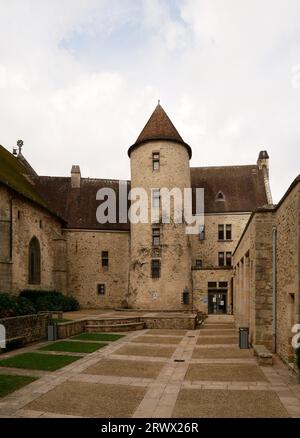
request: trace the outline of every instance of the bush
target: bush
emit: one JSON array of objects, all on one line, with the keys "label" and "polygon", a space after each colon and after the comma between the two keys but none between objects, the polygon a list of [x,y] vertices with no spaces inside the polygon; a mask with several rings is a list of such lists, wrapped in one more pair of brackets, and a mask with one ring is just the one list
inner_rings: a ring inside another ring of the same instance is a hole
[{"label": "bush", "polygon": [[297,363],[298,368],[300,369],[300,347],[298,347],[296,351]]},{"label": "bush", "polygon": [[31,301],[26,298],[22,297],[17,297],[3,292],[0,296],[0,316],[1,318],[26,315],[33,314],[37,313],[36,310]]},{"label": "bush", "polygon": [[38,311],[73,311],[79,309],[79,303],[75,298],[66,296],[59,292],[46,290],[42,291],[29,290],[25,290],[19,295],[30,300],[34,306]]}]

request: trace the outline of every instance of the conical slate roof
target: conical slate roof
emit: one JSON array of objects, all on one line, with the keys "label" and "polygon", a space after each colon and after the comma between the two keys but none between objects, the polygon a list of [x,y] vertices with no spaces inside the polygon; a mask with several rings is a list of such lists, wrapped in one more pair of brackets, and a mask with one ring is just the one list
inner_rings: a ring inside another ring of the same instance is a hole
[{"label": "conical slate roof", "polygon": [[192,152],[190,146],[186,144],[182,138],[166,113],[160,104],[158,104],[155,109],[142,131],[134,144],[130,147],[128,151],[129,157],[132,151],[132,150],[144,143],[151,141],[172,141],[181,144],[188,149],[189,156],[191,159]]}]

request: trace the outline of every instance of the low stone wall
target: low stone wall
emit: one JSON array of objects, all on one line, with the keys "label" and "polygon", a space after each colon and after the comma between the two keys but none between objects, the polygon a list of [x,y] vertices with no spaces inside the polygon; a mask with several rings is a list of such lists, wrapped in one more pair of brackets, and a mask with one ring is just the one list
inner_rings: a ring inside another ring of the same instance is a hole
[{"label": "low stone wall", "polygon": [[47,339],[47,328],[50,323],[52,318],[50,314],[36,314],[32,315],[20,316],[15,317],[5,318],[0,319],[0,324],[4,325],[6,332],[6,339],[10,339],[14,338],[23,337],[22,343],[25,344],[46,339]]},{"label": "low stone wall", "polygon": [[145,317],[141,318],[145,323],[145,327],[149,329],[175,329],[194,330],[196,327],[197,319],[196,315],[182,316],[178,316],[172,317],[165,316]]},{"label": "low stone wall", "polygon": [[63,323],[57,325],[57,335],[58,339],[62,339],[66,338],[80,334],[85,331],[86,323],[87,325],[87,321],[85,318],[84,320],[80,320],[67,322]]}]

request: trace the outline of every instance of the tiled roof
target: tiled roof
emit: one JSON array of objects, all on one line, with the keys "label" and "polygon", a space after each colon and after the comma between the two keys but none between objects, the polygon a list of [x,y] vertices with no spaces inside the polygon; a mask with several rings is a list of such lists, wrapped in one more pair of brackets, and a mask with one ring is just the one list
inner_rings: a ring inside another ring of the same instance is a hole
[{"label": "tiled roof", "polygon": [[186,144],[180,135],[170,119],[160,104],[158,104],[145,126],[134,144],[130,147],[128,151],[128,155],[130,156],[131,152],[139,146],[146,142],[151,141],[157,141],[162,140],[171,141],[182,144],[188,150],[189,156],[191,159],[192,152],[190,146]]}]

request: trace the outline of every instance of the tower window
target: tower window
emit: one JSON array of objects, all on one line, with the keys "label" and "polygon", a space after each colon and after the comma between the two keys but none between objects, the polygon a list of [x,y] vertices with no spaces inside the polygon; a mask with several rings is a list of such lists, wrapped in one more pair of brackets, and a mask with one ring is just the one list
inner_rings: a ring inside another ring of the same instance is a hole
[{"label": "tower window", "polygon": [[189,293],[188,291],[184,291],[182,295],[182,302],[184,305],[188,305],[189,303]]},{"label": "tower window", "polygon": [[203,225],[204,226],[200,226],[199,235],[199,240],[203,241],[204,239],[205,241],[205,226]]},{"label": "tower window", "polygon": [[28,258],[29,256],[28,275],[28,283],[33,284],[40,284],[41,280],[41,258],[40,245],[38,239],[35,237],[33,237],[30,242],[29,245],[29,251]]},{"label": "tower window", "polygon": [[98,284],[97,287],[97,291],[98,295],[105,295],[106,293],[106,285],[104,284]]},{"label": "tower window", "polygon": [[220,191],[219,191],[216,197],[216,201],[225,201],[225,197],[224,194]]},{"label": "tower window", "polygon": [[158,152],[154,152],[152,155],[152,166],[153,170],[159,170],[160,166],[160,153]]},{"label": "tower window", "polygon": [[161,261],[156,259],[153,259],[151,262],[151,274],[152,278],[160,278],[161,272]]},{"label": "tower window", "polygon": [[202,266],[202,259],[196,259],[196,266],[197,268],[201,268]]},{"label": "tower window", "polygon": [[109,260],[108,251],[102,251],[101,255],[102,259],[102,267],[108,267],[109,265]]},{"label": "tower window", "polygon": [[152,197],[153,207],[155,208],[159,208],[160,206],[160,189],[153,189],[152,192]]},{"label": "tower window", "polygon": [[153,228],[152,231],[152,244],[153,246],[157,246],[160,245],[160,229],[158,228]]}]

